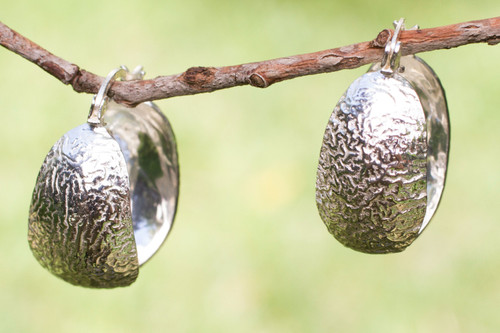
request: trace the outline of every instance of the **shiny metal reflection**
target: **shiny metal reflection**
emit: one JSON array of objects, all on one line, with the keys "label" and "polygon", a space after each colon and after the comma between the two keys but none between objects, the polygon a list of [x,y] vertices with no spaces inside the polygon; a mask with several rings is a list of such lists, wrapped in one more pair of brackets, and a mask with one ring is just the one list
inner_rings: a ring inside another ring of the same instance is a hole
[{"label": "shiny metal reflection", "polygon": [[[401,57],[399,74],[411,83],[418,95],[426,117],[427,131],[427,143],[428,147],[427,154],[427,205],[426,214],[420,230],[420,233],[427,226],[438,207],[444,189],[448,162],[450,139],[450,127],[447,103],[444,90],[437,75],[427,63],[417,56],[412,55]],[[374,64],[369,71],[376,71],[380,69],[380,64]]]},{"label": "shiny metal reflection", "polygon": [[85,123],[64,134],[54,145],[43,162],[36,183],[30,207],[28,239],[33,254],[40,264],[52,273],[70,283],[87,287],[102,288],[125,286],[134,282],[138,274],[137,252],[134,239],[130,206],[130,194],[128,173],[125,160],[118,144],[103,127],[95,126]]},{"label": "shiny metal reflection", "polygon": [[[95,98],[89,116],[88,122],[68,132],[53,146],[42,165],[36,183],[30,208],[28,239],[32,252],[41,265],[57,276],[75,285],[98,288],[110,288],[130,285],[137,278],[139,266],[146,262],[159,248],[171,229],[177,205],[179,186],[179,172],[176,142],[172,129],[167,119],[153,103],[143,103],[129,109],[106,98],[106,92],[114,78],[127,74],[125,69],[118,69],[111,72]],[[127,76],[134,79],[142,72],[137,70]]]},{"label": "shiny metal reflection", "polygon": [[[399,57],[399,45],[397,32],[386,48],[385,65],[376,64],[365,74],[353,82],[341,98],[331,116],[324,135],[317,172],[316,193],[317,206],[321,217],[330,232],[345,246],[367,253],[385,253],[402,251],[413,242],[429,223],[437,208],[444,188],[449,150],[449,121],[445,95],[439,80],[431,68],[415,56]],[[401,28],[403,19],[396,24]]]},{"label": "shiny metal reflection", "polygon": [[316,188],[316,199],[319,212],[329,231],[343,244],[356,250],[369,253],[399,252],[411,244],[418,234],[426,209],[426,130],[424,113],[416,93],[408,81],[396,74],[389,78],[379,71],[365,74],[353,82],[334,109],[324,135],[318,168]]},{"label": "shiny metal reflection", "polygon": [[167,119],[159,110],[155,104],[149,102],[141,104],[133,108],[129,108],[111,101],[104,116],[105,127],[119,145],[125,159],[127,166],[130,183],[132,216],[135,239],[138,255],[139,265],[144,264],[159,248],[167,236],[172,226],[175,215],[179,191],[179,170],[176,143],[173,131]]}]

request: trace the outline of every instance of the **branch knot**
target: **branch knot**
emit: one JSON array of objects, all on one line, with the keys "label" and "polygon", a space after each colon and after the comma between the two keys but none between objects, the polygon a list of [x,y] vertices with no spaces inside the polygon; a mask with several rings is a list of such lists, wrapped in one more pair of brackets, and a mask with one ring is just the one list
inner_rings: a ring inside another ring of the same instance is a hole
[{"label": "branch knot", "polygon": [[181,79],[190,86],[195,89],[199,88],[203,88],[206,86],[211,84],[215,77],[216,69],[212,67],[192,67],[187,70],[181,75]]}]

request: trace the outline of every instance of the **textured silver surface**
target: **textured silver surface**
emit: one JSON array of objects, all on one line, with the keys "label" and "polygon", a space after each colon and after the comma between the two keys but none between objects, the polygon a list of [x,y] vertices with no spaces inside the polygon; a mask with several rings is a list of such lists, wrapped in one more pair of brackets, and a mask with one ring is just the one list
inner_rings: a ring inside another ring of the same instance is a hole
[{"label": "textured silver surface", "polygon": [[324,135],[319,161],[316,188],[316,199],[319,212],[329,231],[343,244],[356,250],[369,253],[384,253],[401,251],[413,242],[419,234],[426,211],[427,197],[427,163],[426,158],[427,152],[426,121],[422,107],[416,92],[408,81],[396,73],[391,77],[387,77],[378,71],[366,74],[354,81],[341,98],[331,116]]},{"label": "textured silver surface", "polygon": [[130,285],[137,277],[139,267],[131,219],[129,181],[126,163],[119,146],[104,127],[84,124],[63,135],[51,149],[43,163],[37,179],[30,208],[28,240],[35,258],[52,273],[73,284],[89,287],[104,288]]}]

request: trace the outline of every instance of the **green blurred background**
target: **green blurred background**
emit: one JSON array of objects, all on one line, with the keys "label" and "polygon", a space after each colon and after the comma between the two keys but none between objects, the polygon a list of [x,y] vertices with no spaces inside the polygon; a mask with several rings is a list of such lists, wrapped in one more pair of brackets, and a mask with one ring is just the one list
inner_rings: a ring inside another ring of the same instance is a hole
[{"label": "green blurred background", "polygon": [[[314,190],[317,161],[323,132],[333,107],[348,85],[368,68],[294,79],[263,89],[240,87],[218,92],[158,101],[176,131],[181,167],[181,195],[174,229],[158,254],[140,270],[139,280],[127,289],[93,290],[72,286],[48,274],[34,259],[27,244],[27,219],[32,190],[40,165],[51,146],[63,133],[85,121],[92,96],[74,92],[32,64],[1,47],[0,52],[0,189],[0,332],[500,332],[500,219],[498,215],[500,176],[499,47],[482,44],[421,54],[439,75],[447,93],[452,125],[452,146],[447,183],[441,206],[426,232],[404,253],[376,256],[357,253],[340,245],[326,230],[316,211]],[[427,28],[500,15],[499,0],[473,1],[313,1],[232,1],[214,0],[154,1],[1,1],[0,20],[50,51],[90,71],[103,76],[118,65],[144,65],[148,77],[179,73],[192,66],[225,66],[321,50],[373,39],[383,28],[390,28],[392,21],[405,16],[408,24]]]}]

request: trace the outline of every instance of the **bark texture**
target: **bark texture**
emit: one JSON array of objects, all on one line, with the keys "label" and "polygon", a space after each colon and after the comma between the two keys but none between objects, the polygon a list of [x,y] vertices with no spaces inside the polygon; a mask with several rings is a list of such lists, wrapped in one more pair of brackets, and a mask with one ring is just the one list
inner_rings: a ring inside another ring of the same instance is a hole
[{"label": "bark texture", "polygon": [[[108,94],[118,102],[128,105],[135,105],[142,102],[179,96],[210,92],[222,89],[244,85],[266,88],[274,83],[303,76],[354,68],[381,60],[385,44],[392,35],[393,31],[387,29],[380,32],[374,40],[327,50],[232,66],[218,67],[192,67],[180,74],[161,76],[149,80],[118,82],[114,82]],[[493,46],[500,42],[500,17],[496,17],[433,28],[402,31],[399,39],[402,44],[402,54],[405,55],[457,47],[473,43],[486,43]],[[0,22],[0,45],[34,63],[65,84],[71,85],[75,91],[96,94],[104,78],[87,71],[74,64],[51,53]]]}]

